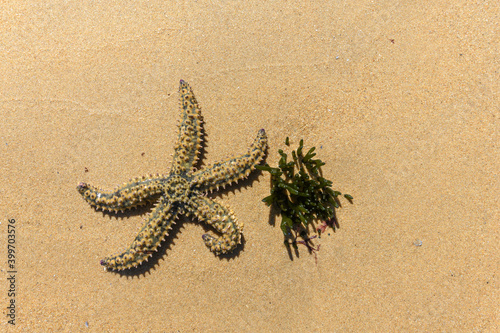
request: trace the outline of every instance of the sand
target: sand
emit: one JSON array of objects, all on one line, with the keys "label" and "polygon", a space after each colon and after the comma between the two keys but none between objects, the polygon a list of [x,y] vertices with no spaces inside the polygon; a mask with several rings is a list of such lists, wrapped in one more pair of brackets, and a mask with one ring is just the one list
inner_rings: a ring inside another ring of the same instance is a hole
[{"label": "sand", "polygon": [[[499,267],[500,73],[500,6],[497,2],[445,1],[398,2],[390,1],[159,1],[118,3],[50,1],[13,1],[1,4],[0,112],[1,116],[0,258],[3,319],[0,330],[32,332],[286,332],[494,332],[499,330]],[[326,162],[322,174],[334,182],[333,188],[354,197],[353,205],[342,199],[342,208],[337,211],[340,229],[329,230],[314,242],[321,247],[314,256],[304,247],[290,256],[283,244],[283,234],[261,199],[269,193],[269,174],[256,172],[245,183],[211,195],[230,205],[244,226],[244,243],[232,256],[216,257],[206,248],[200,236],[209,229],[187,218],[180,219],[156,256],[146,266],[121,274],[104,271],[98,260],[128,247],[152,206],[125,214],[111,215],[93,210],[75,189],[81,180],[109,190],[135,176],[169,172],[178,120],[178,80],[189,81],[202,108],[207,136],[204,165],[245,152],[260,128],[265,128],[269,138],[268,164],[275,165],[287,135],[295,148],[301,138],[307,147],[316,146],[319,158]],[[7,267],[10,224],[15,226],[14,267]],[[8,318],[10,301],[15,301],[15,326]],[[16,296],[7,295],[12,286]]]}]

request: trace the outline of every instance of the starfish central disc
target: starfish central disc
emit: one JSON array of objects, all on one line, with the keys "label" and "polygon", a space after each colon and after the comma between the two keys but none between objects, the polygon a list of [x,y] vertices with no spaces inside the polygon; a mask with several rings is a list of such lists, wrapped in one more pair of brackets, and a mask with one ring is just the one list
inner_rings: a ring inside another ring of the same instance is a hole
[{"label": "starfish central disc", "polygon": [[186,179],[182,177],[174,174],[164,186],[164,194],[169,201],[170,202],[186,202],[190,196],[190,184]]}]

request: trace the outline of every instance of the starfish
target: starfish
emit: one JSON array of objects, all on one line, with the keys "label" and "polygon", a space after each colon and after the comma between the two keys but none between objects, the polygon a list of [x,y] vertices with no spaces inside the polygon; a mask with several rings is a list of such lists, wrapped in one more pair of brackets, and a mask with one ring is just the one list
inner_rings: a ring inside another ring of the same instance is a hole
[{"label": "starfish", "polygon": [[133,179],[111,191],[104,191],[85,183],[80,183],[76,189],[90,205],[97,209],[114,212],[122,211],[157,201],[157,203],[133,242],[124,252],[105,258],[100,262],[106,269],[121,270],[136,267],[144,262],[157,250],[175,221],[181,215],[195,217],[200,221],[213,227],[220,235],[216,237],[205,233],[202,238],[209,249],[217,255],[232,252],[241,241],[243,223],[239,222],[230,208],[219,202],[206,196],[210,192],[229,185],[247,177],[264,158],[267,147],[267,139],[265,131],[261,129],[247,153],[197,170],[195,166],[202,147],[203,135],[201,111],[192,90],[186,81],[181,80],[179,89],[181,117],[171,170],[168,175],[151,175]]}]

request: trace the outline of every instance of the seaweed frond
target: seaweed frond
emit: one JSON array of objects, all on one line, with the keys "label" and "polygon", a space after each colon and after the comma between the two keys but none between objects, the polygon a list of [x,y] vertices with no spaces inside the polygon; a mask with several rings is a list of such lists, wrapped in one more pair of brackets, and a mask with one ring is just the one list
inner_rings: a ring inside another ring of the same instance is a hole
[{"label": "seaweed frond", "polygon": [[[333,228],[338,227],[335,215],[335,209],[341,207],[338,198],[342,193],[332,189],[332,181],[326,179],[322,176],[321,167],[326,164],[319,159],[315,159],[315,147],[310,148],[304,155],[303,140],[300,140],[298,149],[291,152],[291,160],[281,149],[277,151],[281,157],[277,167],[271,167],[267,164],[256,168],[269,172],[271,176],[271,186],[270,195],[261,200],[269,206],[273,205],[279,209],[281,216],[281,229],[285,237],[285,243],[288,247],[291,243],[296,249],[297,243],[297,234],[304,240],[298,244],[306,244],[308,249],[312,252],[308,242],[314,237],[309,236],[309,226],[312,221],[322,221],[322,225],[317,230],[320,236],[329,225]],[[353,196],[345,193],[344,197],[352,203]],[[284,143],[289,146],[289,138],[287,137]]]}]

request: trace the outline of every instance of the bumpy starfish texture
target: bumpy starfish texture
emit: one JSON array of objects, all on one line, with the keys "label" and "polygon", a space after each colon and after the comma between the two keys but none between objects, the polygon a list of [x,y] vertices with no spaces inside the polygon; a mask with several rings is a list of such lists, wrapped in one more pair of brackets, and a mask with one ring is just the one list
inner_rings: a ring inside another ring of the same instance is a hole
[{"label": "bumpy starfish texture", "polygon": [[138,266],[148,259],[158,248],[179,215],[194,216],[200,221],[208,224],[221,234],[217,237],[207,234],[202,236],[205,243],[216,255],[231,252],[241,241],[243,224],[236,219],[232,210],[223,204],[206,196],[207,193],[246,178],[264,158],[267,147],[267,139],[265,131],[261,129],[247,153],[212,165],[200,170],[195,169],[203,140],[201,111],[190,86],[181,79],[180,86],[181,119],[170,175],[151,175],[133,179],[117,188],[112,192],[104,191],[85,183],[80,183],[76,189],[91,206],[106,211],[118,212],[156,201],[156,205],[132,244],[122,253],[102,259],[100,264],[111,270],[122,270]]}]

